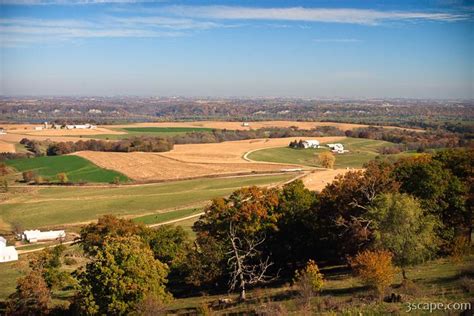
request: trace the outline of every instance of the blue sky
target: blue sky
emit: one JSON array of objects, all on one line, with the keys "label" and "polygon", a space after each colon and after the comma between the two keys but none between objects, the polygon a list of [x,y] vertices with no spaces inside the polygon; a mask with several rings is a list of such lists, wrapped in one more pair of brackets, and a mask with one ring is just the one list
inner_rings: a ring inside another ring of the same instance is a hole
[{"label": "blue sky", "polygon": [[223,96],[352,97],[468,98],[473,98],[474,82],[474,5],[473,1],[440,0],[396,1],[174,1],[104,0],[0,0],[0,66],[1,80],[0,93],[4,95],[86,95]]}]

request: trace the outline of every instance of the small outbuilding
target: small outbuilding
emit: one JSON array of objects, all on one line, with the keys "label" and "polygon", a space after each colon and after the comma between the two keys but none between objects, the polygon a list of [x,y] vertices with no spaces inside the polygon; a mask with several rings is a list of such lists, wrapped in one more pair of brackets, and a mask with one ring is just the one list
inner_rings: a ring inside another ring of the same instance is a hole
[{"label": "small outbuilding", "polygon": [[310,148],[319,148],[320,146],[320,142],[317,140],[304,140],[303,143],[303,145],[305,149]]},{"label": "small outbuilding", "polygon": [[14,246],[7,246],[7,243],[5,238],[1,236],[0,237],[0,262],[4,262],[17,261],[18,259],[18,253]]},{"label": "small outbuilding", "polygon": [[64,230],[51,231],[53,230],[41,232],[40,230],[25,230],[22,235],[22,239],[32,243],[40,241],[62,239],[66,237],[66,234]]}]

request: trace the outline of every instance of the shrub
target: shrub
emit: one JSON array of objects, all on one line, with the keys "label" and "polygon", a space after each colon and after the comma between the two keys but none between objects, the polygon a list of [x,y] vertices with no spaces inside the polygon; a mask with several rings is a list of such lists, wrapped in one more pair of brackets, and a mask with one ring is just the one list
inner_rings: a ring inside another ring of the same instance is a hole
[{"label": "shrub", "polygon": [[299,292],[302,302],[305,307],[309,307],[311,302],[311,298],[316,294],[320,292],[324,284],[324,280],[323,275],[319,270],[318,266],[313,260],[309,260],[304,268],[295,272],[294,282]]},{"label": "shrub", "polygon": [[34,180],[36,175],[35,174],[33,171],[26,171],[22,172],[22,177],[24,182],[27,183],[28,183]]},{"label": "shrub", "polygon": [[65,257],[64,260],[64,264],[69,265],[73,265],[77,264],[77,260],[71,257]]},{"label": "shrub", "polygon": [[321,165],[321,166],[325,168],[331,169],[335,166],[334,165],[336,159],[334,155],[330,152],[324,152],[318,155],[317,156],[317,160]]},{"label": "shrub", "polygon": [[377,290],[378,294],[382,294],[385,290],[393,281],[395,273],[396,272],[392,262],[393,255],[389,252],[384,250],[375,250],[377,251],[366,250],[356,255],[356,257],[351,259],[350,263],[356,273],[363,281],[367,285]]},{"label": "shrub", "polygon": [[62,184],[68,183],[69,181],[69,180],[66,173],[58,173],[57,176],[58,181]]},{"label": "shrub", "polygon": [[36,176],[34,180],[35,184],[41,184],[45,182],[44,178],[41,176]]},{"label": "shrub", "polygon": [[462,262],[463,259],[466,254],[469,254],[470,250],[470,246],[468,238],[464,236],[457,236],[453,241],[450,252],[452,261],[457,262]]}]

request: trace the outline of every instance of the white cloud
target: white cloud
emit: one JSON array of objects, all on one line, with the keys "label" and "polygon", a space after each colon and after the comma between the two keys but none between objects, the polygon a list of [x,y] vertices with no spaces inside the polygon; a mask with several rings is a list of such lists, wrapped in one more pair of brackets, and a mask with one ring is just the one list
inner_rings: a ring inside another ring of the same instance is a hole
[{"label": "white cloud", "polygon": [[373,25],[384,21],[405,20],[449,21],[455,21],[470,18],[464,14],[444,13],[418,12],[398,11],[386,11],[363,9],[339,8],[305,8],[301,7],[281,8],[262,8],[246,7],[224,6],[170,6],[165,9],[169,12],[181,16],[200,18],[216,19],[235,20],[270,20],[293,21],[318,22],[344,23],[357,24],[366,24]]},{"label": "white cloud", "polygon": [[192,25],[191,21],[176,23],[174,27],[172,21],[168,20],[166,24],[150,24],[152,21],[148,23],[136,23],[135,18],[125,19],[104,18],[100,22],[80,20],[50,20],[18,18],[10,18],[6,19],[0,19],[0,29],[1,45],[10,47],[18,45],[23,46],[33,43],[49,43],[89,38],[128,38],[135,37],[142,38],[165,37],[174,37],[186,35],[181,31],[191,29]]}]

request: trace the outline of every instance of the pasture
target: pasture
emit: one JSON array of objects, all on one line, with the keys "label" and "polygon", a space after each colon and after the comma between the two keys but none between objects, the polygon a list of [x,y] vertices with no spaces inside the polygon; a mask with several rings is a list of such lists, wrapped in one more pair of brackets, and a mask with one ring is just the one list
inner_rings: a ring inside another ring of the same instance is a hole
[{"label": "pasture", "polygon": [[188,208],[190,209],[185,209],[155,214],[146,215],[138,217],[133,218],[133,222],[142,223],[147,225],[151,225],[158,224],[170,221],[176,220],[197,214],[201,213],[203,208]]},{"label": "pasture", "polygon": [[265,186],[284,182],[289,180],[295,175],[285,174],[286,175],[236,177],[232,178],[200,179],[155,184],[108,187],[62,187],[32,188],[29,194],[12,194],[10,198],[0,203],[0,221],[9,224],[16,223],[21,224],[25,228],[40,228],[65,226],[70,224],[74,225],[92,221],[105,214],[110,214],[129,217],[162,213],[172,210],[203,206],[214,198],[227,195],[239,188],[245,186],[260,185]]},{"label": "pasture", "polygon": [[[335,154],[336,159],[334,168],[360,168],[366,163],[379,155],[378,149],[385,146],[391,146],[394,144],[384,141],[356,138],[346,138],[337,142],[344,144],[345,149],[349,150],[349,153],[339,154]],[[290,163],[316,167],[321,167],[317,159],[317,154],[330,150],[326,147],[315,149],[294,149],[287,147],[281,147],[277,148],[271,148],[254,151],[248,155],[249,160],[279,163]]]},{"label": "pasture", "polygon": [[18,172],[31,171],[40,176],[53,182],[57,181],[56,177],[58,173],[66,173],[70,182],[86,182],[111,183],[117,176],[121,182],[125,182],[129,180],[129,178],[121,173],[111,170],[101,168],[84,158],[76,156],[52,156],[7,160],[6,164],[11,167],[15,168]]}]

